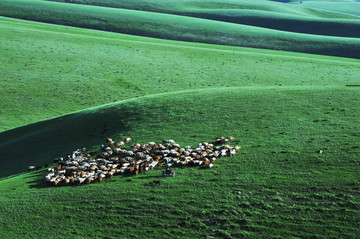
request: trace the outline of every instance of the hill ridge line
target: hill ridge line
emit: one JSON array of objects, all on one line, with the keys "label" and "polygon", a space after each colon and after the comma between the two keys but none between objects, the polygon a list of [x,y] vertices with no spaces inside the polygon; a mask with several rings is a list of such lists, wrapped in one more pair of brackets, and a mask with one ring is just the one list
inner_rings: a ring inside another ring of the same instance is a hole
[{"label": "hill ridge line", "polygon": [[[171,13],[155,12],[149,11],[137,10],[125,8],[118,8],[108,7],[95,5],[79,4],[73,3],[57,2],[51,1],[31,0],[34,2],[42,2],[47,4],[56,6],[57,5],[69,6],[70,5],[78,6],[81,8],[87,8],[91,9],[92,8],[96,9],[97,8],[105,10],[106,9],[111,9],[114,11],[119,11],[119,14],[122,10],[125,14],[126,12],[131,13],[131,12],[138,13],[143,13],[151,15],[151,14],[158,15],[173,17],[191,19],[197,19],[198,21],[202,21],[212,23],[221,23],[226,24],[239,26],[247,28],[254,31],[263,29],[261,30],[272,32],[278,32],[287,33],[291,35],[295,34],[294,36],[306,35],[313,36],[326,39],[326,38],[341,39],[359,39],[355,37],[347,37],[327,35],[321,35],[315,34],[303,33],[288,31],[281,30],[258,26],[237,23],[225,21],[220,21],[212,19],[193,16],[173,14]],[[81,27],[88,29],[93,29],[95,28]],[[47,23],[42,21],[35,21],[40,22]],[[156,38],[159,39],[165,39],[163,38]],[[132,36],[138,36],[137,34]],[[23,19],[21,18],[15,18],[18,19]],[[59,24],[54,24],[57,25]]]},{"label": "hill ridge line", "polygon": [[[89,111],[110,107],[123,104],[129,102],[135,102],[142,99],[153,98],[169,95],[177,95],[183,93],[188,94],[192,93],[208,91],[216,92],[217,91],[222,91],[239,89],[240,90],[278,90],[282,91],[289,90],[320,90],[320,88],[314,88],[314,86],[266,86],[262,87],[256,86],[245,86],[243,87],[226,87],[216,88],[194,89],[184,90],[168,92],[154,94],[138,97],[126,99],[91,107],[55,117],[39,121],[18,127],[1,132],[0,131],[0,136],[9,133],[12,131],[20,129],[40,123],[44,123],[49,122],[55,120],[62,120],[61,117],[70,117],[82,113]],[[332,85],[327,86],[323,86],[322,88],[337,88],[340,86]],[[5,143],[8,143],[9,141],[1,143],[0,142],[0,146]],[[28,135],[24,135],[20,138],[26,137]],[[19,138],[13,139],[18,141]]]},{"label": "hill ridge line", "polygon": [[[61,25],[36,21],[20,19],[16,18],[0,16],[0,24],[2,18],[9,19],[14,21],[29,22],[42,25],[51,25],[59,27],[64,27],[76,29],[80,29],[86,31],[92,31],[106,33],[115,37],[95,36],[78,33],[51,31],[54,34],[65,34],[89,38],[102,39],[106,39],[110,41],[137,42],[144,44],[151,45],[166,46],[176,48],[182,48],[204,50],[217,52],[221,52],[245,55],[259,55],[279,57],[298,59],[310,59],[314,61],[322,61],[343,63],[345,59],[347,64],[360,64],[359,59],[338,56],[324,55],[311,53],[287,51],[283,50],[277,50],[237,46],[214,44],[198,42],[191,42],[166,39],[144,36],[121,33],[111,32],[89,28],[82,28],[73,26]],[[45,32],[50,32],[49,30],[33,29],[26,28],[25,26],[18,27],[28,31]],[[125,39],[121,39],[121,36],[126,36],[140,39],[133,39],[135,40]],[[156,40],[157,42],[144,41],[146,39]],[[314,58],[310,56],[319,56],[322,58]],[[290,55],[282,54],[284,53],[282,52],[292,54]],[[216,50],[213,46],[219,47]],[[169,44],[172,43],[181,43],[179,44]],[[229,48],[227,49],[219,49],[221,48]]]}]

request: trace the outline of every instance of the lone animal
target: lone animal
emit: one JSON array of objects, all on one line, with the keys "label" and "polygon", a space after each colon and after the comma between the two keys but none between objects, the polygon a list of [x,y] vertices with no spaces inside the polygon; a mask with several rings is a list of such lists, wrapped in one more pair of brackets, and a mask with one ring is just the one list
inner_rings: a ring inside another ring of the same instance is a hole
[{"label": "lone animal", "polygon": [[28,168],[28,172],[34,171],[36,168],[35,166],[29,166]]},{"label": "lone animal", "polygon": [[161,181],[159,180],[154,180],[153,183],[155,185],[161,185]]}]

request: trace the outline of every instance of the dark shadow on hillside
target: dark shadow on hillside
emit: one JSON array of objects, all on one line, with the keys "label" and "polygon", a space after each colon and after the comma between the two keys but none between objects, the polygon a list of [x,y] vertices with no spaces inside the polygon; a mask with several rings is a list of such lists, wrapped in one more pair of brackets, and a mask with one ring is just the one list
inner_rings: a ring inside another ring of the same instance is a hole
[{"label": "dark shadow on hillside", "polygon": [[132,124],[142,118],[139,110],[137,110],[136,105],[121,105],[119,106],[108,107],[93,111],[89,111],[68,115],[50,120],[37,123],[7,131],[0,134],[0,150],[2,153],[0,160],[2,167],[0,167],[0,177],[4,177],[13,174],[26,171],[29,165],[37,165],[52,164],[52,160],[57,157],[63,157],[67,154],[78,148],[87,147],[97,147],[105,142],[105,137],[112,137],[117,138],[127,136],[127,132],[132,128]]},{"label": "dark shadow on hillside", "polygon": [[[85,186],[89,184],[82,184],[76,185],[70,184],[66,185],[64,184],[60,184],[56,186],[51,185],[47,183],[46,184],[45,177],[48,174],[45,172],[38,172],[40,173],[33,174],[30,176],[25,178],[29,178],[32,179],[27,182],[27,183],[29,186],[29,188],[34,188],[38,189],[45,188],[50,188],[57,187],[55,188],[62,187],[70,187]],[[102,184],[113,183],[117,182],[113,179],[105,179],[101,182],[98,182],[98,181],[91,183],[94,184]]]},{"label": "dark shadow on hillside", "polygon": [[45,179],[46,172],[42,170],[41,171],[29,174],[30,175],[24,178],[26,179],[30,179],[27,183],[29,186],[29,188],[38,188],[38,189],[47,187],[50,186],[46,184]]},{"label": "dark shadow on hillside", "polygon": [[[60,184],[56,186],[53,186],[45,182],[45,176],[47,175],[47,171],[43,170],[40,171],[31,173],[26,177],[29,188],[35,188],[39,189],[43,188],[62,187],[68,187],[85,186],[89,184],[72,185],[70,184],[68,185]],[[162,175],[162,172],[158,172],[161,174],[157,175],[150,175],[152,176],[140,175],[136,176],[127,174],[114,176],[114,177],[109,179],[105,179],[101,182],[96,181],[91,184],[103,184],[119,182],[115,179],[121,177],[127,180],[123,183],[127,182],[131,182],[134,180],[158,179],[163,179],[167,178]]]}]

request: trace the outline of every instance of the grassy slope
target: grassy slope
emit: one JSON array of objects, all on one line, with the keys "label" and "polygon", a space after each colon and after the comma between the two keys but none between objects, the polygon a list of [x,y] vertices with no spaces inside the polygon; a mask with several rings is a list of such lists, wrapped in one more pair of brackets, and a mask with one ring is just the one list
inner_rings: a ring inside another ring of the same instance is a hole
[{"label": "grassy slope", "polygon": [[[180,237],[202,238],[210,235],[218,238],[261,237],[355,237],[359,234],[358,221],[360,208],[359,177],[359,113],[357,104],[360,94],[358,88],[345,88],[344,84],[357,83],[360,68],[357,60],[299,54],[157,40],[20,21],[1,18],[2,39],[1,43],[1,73],[5,73],[0,83],[2,101],[1,114],[2,130],[75,110],[123,99],[150,94],[154,95],[119,102],[0,133],[1,175],[20,171],[30,164],[49,162],[52,158],[77,147],[99,145],[106,136],[118,137],[131,136],[141,143],[169,138],[173,138],[182,144],[193,144],[222,135],[233,135],[244,149],[238,156],[230,159],[220,159],[213,170],[189,169],[177,169],[179,177],[163,179],[162,186],[155,187],[148,184],[162,173],[158,170],[132,178],[117,177],[107,183],[78,187],[47,188],[43,182],[44,171],[23,174],[0,180],[0,238],[37,237],[78,238],[101,237],[141,238]],[[180,91],[172,93],[158,94],[166,91]],[[28,117],[36,109],[37,115]],[[22,115],[17,107],[22,107]],[[47,83],[48,87],[39,87]]]},{"label": "grassy slope", "polygon": [[351,1],[345,3],[340,1],[307,1],[304,5],[304,7],[323,10],[331,12],[338,12],[345,13],[349,15],[358,16],[356,17],[360,16],[360,9],[359,2]]},{"label": "grassy slope", "polygon": [[[83,108],[122,99],[151,94],[155,96],[147,96],[98,107],[0,133],[1,175],[22,171],[27,165],[48,162],[53,158],[77,147],[99,145],[107,135],[116,138],[130,136],[142,143],[172,137],[182,144],[193,144],[222,135],[234,135],[244,151],[232,159],[219,159],[212,171],[195,168],[177,169],[178,177],[162,179],[161,187],[152,187],[150,183],[162,173],[158,170],[131,178],[117,177],[107,183],[78,187],[47,188],[43,182],[44,171],[23,174],[0,180],[0,238],[34,237],[39,238],[87,238],[98,237],[143,238],[180,237],[202,238],[210,235],[217,238],[264,237],[355,237],[359,234],[358,221],[360,208],[359,177],[359,113],[357,103],[360,96],[358,88],[345,88],[344,84],[357,83],[360,68],[357,60],[221,46],[174,42],[128,36],[1,18],[1,56],[2,92],[1,121],[9,128]],[[195,90],[158,94],[159,92],[185,90]],[[29,117],[36,110],[37,115]],[[39,87],[46,83],[49,87]]]},{"label": "grassy slope", "polygon": [[[0,82],[0,132],[5,130],[47,119],[89,107],[140,96],[172,91],[213,87],[254,86],[295,85],[334,85],[354,84],[358,82],[359,64],[357,60],[262,50],[158,40],[68,27],[64,27],[4,18],[0,18],[0,32],[2,36],[0,59],[2,63],[0,66],[2,78]],[[294,81],[300,74],[302,81]]]},{"label": "grassy slope", "polygon": [[[282,86],[272,87],[257,87],[210,89],[165,94],[130,100],[82,112],[12,131],[12,141],[1,147],[2,157],[7,150],[21,144],[24,151],[22,162],[44,152],[48,155],[66,147],[79,147],[107,137],[121,138],[130,134],[137,142],[158,141],[165,138],[173,138],[180,143],[193,145],[204,140],[209,141],[220,135],[232,135],[236,137],[236,144],[243,146],[243,150],[236,157],[218,160],[214,169],[206,170],[195,168],[177,169],[178,176],[174,178],[160,178],[163,182],[161,186],[155,187],[148,184],[153,180],[159,180],[160,170],[152,171],[130,179],[119,176],[107,183],[76,187],[48,188],[43,183],[44,172],[28,173],[0,181],[0,222],[4,225],[0,237],[17,238],[21,235],[27,237],[81,237],[158,238],[168,236],[175,238],[202,238],[209,235],[224,238],[237,238],[247,235],[251,237],[293,237],[316,236],[320,238],[337,237],[355,237],[359,234],[358,221],[360,209],[359,178],[359,136],[358,132],[360,115],[356,104],[360,99],[359,89],[334,86]],[[320,148],[325,153],[319,154]],[[34,140],[40,145],[32,144]]]},{"label": "grassy slope", "polygon": [[[285,31],[305,33],[310,34],[327,35],[347,37],[359,37],[360,15],[350,15],[345,12],[319,10],[315,8],[307,8],[306,5],[293,5],[264,1],[233,1],[229,0],[225,2],[220,0],[210,1],[196,1],[192,0],[172,1],[164,0],[160,1],[148,0],[140,0],[136,1],[126,0],[122,1],[110,0],[101,1],[97,0],[57,0],[55,1],[62,2],[101,6],[116,8],[121,8],[153,12],[165,13],[209,19],[274,29]],[[342,3],[343,8],[351,9],[354,8],[353,3],[345,2]],[[327,3],[328,6],[333,3]],[[334,3],[335,6],[339,5]]]},{"label": "grassy slope", "polygon": [[[161,38],[229,45],[243,46],[301,52],[358,58],[360,54],[359,50],[360,40],[355,38],[322,36],[294,33],[250,26],[219,21],[159,13],[101,7],[32,0],[2,0],[0,3],[0,15],[39,21],[110,31]],[[353,23],[350,22],[350,29],[357,28],[357,22]],[[339,29],[346,29],[345,25]],[[358,32],[352,30],[349,32]]]}]

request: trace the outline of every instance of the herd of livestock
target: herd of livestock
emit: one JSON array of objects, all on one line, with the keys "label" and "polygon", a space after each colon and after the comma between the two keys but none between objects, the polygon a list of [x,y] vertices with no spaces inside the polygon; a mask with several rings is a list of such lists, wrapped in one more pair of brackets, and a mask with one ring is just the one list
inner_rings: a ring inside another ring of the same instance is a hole
[{"label": "herd of livestock", "polygon": [[93,182],[111,178],[113,176],[122,174],[135,175],[157,167],[168,166],[190,166],[203,165],[211,168],[218,157],[226,157],[235,155],[241,147],[236,146],[232,147],[225,144],[234,139],[231,136],[226,138],[222,137],[211,143],[204,142],[200,143],[195,149],[190,146],[182,147],[173,140],[164,140],[161,145],[154,142],[149,142],[142,145],[138,144],[133,144],[126,150],[125,145],[133,140],[127,137],[122,141],[116,142],[110,138],[106,138],[107,144],[101,146],[101,153],[86,153],[86,148],[78,149],[67,155],[67,158],[57,158],[53,161],[59,165],[48,169],[49,174],[44,178],[49,185],[55,186],[60,185],[72,185],[89,184]]}]

